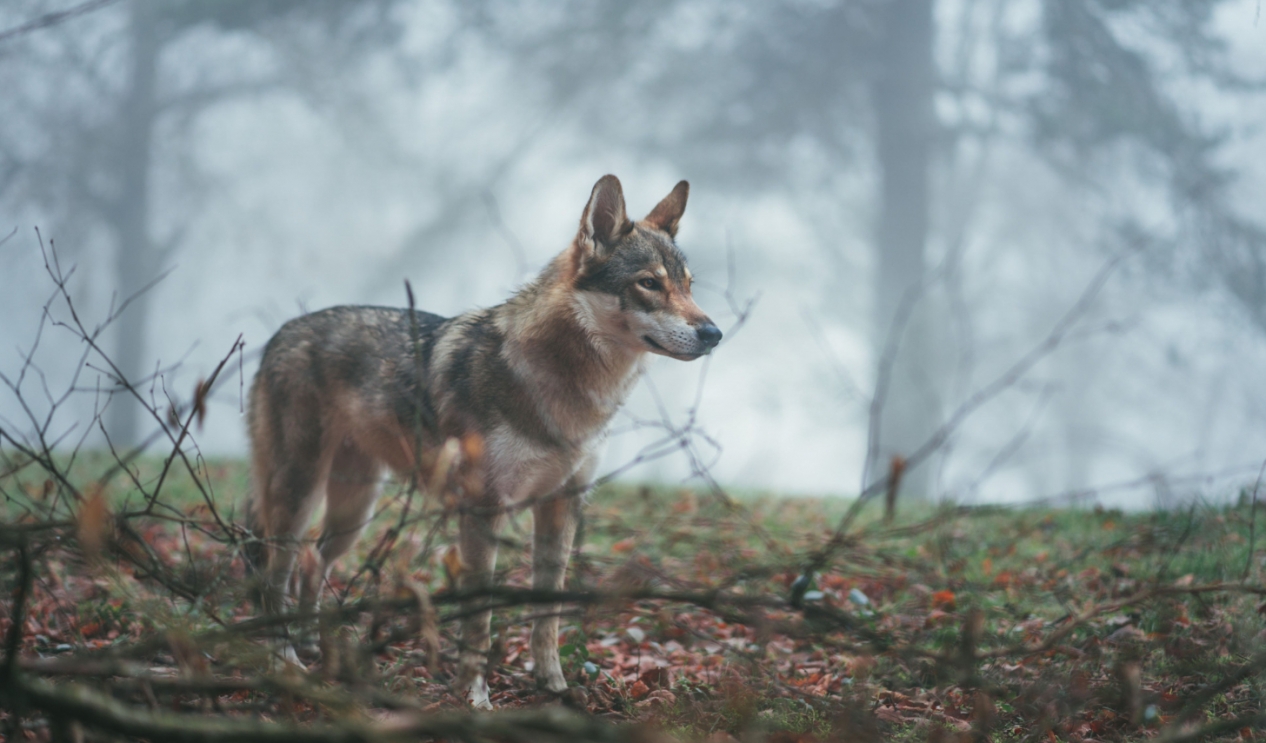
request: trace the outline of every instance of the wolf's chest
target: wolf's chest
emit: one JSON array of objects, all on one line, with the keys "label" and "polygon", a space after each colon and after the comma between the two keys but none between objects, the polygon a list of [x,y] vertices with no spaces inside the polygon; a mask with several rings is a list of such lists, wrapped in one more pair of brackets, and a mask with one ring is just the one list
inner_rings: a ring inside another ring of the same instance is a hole
[{"label": "wolf's chest", "polygon": [[507,427],[500,427],[489,434],[484,460],[488,481],[497,497],[509,503],[519,503],[556,492],[585,462],[594,457],[602,438],[601,432],[585,442],[584,446],[552,446],[530,439]]},{"label": "wolf's chest", "polygon": [[542,418],[548,420],[550,425],[562,439],[575,446],[584,447],[592,440],[603,437],[608,425],[623,405],[639,375],[636,368],[627,374],[602,385],[567,385],[552,396],[538,398],[538,405]]}]

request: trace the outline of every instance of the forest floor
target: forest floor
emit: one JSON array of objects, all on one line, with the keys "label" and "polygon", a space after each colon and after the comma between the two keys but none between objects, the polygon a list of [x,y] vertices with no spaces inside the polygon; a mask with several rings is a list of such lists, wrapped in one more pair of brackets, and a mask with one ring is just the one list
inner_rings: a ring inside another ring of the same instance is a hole
[{"label": "forest floor", "polygon": [[[561,642],[565,672],[578,688],[565,702],[617,723],[635,722],[678,740],[1093,741],[1253,739],[1266,731],[1263,562],[1266,520],[1244,497],[1234,506],[1194,505],[1180,511],[1127,513],[1093,508],[1050,509],[901,505],[891,523],[866,510],[842,538],[831,539],[849,501],[749,494],[726,497],[684,487],[600,487],[585,506],[582,545],[573,563],[567,590],[586,598],[563,609]],[[462,567],[454,552],[456,519],[439,517],[443,507],[389,485],[377,516],[355,549],[333,570],[323,606],[344,608],[340,621],[321,621],[319,648],[306,669],[288,668],[277,688],[239,681],[276,672],[267,641],[235,633],[256,615],[244,562],[231,542],[248,476],[242,461],[207,463],[200,490],[189,476],[170,476],[160,506],[112,537],[118,549],[94,548],[92,508],[117,516],[145,507],[134,485],[154,482],[159,464],[151,461],[86,499],[76,527],[81,549],[42,548],[34,556],[34,582],[20,644],[26,669],[68,659],[51,678],[86,681],[123,702],[160,698],[165,709],[306,723],[352,715],[369,720],[402,700],[424,712],[464,708],[452,687],[459,639],[449,594]],[[559,704],[532,684],[529,620],[541,605],[504,607],[495,614],[490,687],[499,709]],[[530,587],[531,514],[519,513],[505,527],[498,571],[508,586]],[[0,512],[13,525],[30,519],[28,505],[57,496],[33,470],[9,475]],[[151,678],[218,679],[217,684],[129,687],[124,659]],[[399,615],[373,608],[374,600],[417,602],[418,611]],[[806,584],[805,564],[829,543],[832,553]],[[0,636],[10,632],[10,603],[0,613]],[[24,737],[43,740],[48,732],[27,724]],[[95,464],[84,460],[68,470],[86,475]],[[17,579],[2,571],[7,592]]]}]

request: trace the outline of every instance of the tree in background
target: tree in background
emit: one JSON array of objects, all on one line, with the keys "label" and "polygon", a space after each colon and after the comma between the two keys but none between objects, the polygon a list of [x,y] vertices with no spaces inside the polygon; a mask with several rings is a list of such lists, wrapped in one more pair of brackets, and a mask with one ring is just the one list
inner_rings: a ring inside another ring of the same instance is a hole
[{"label": "tree in background", "polygon": [[[1202,83],[1229,94],[1259,95],[1266,90],[1266,79],[1252,80],[1236,73],[1228,63],[1226,42],[1213,30],[1216,13],[1230,3],[1219,0],[1150,2],[1074,0],[1045,3],[1043,20],[1044,40],[1049,51],[1045,60],[1034,54],[1017,61],[1017,74],[1040,68],[1049,80],[1048,90],[1021,101],[1032,120],[1033,141],[1040,152],[1071,174],[1102,182],[1114,164],[1108,157],[1131,145],[1141,151],[1146,176],[1160,175],[1156,182],[1173,207],[1172,229],[1156,229],[1134,215],[1123,215],[1116,226],[1121,234],[1146,246],[1151,269],[1163,275],[1219,285],[1240,304],[1249,319],[1266,332],[1266,234],[1260,225],[1235,212],[1230,201],[1230,187],[1237,177],[1234,168],[1217,162],[1226,133],[1206,130],[1197,109],[1170,92],[1177,85],[1193,86]],[[1129,21],[1148,32],[1143,41],[1128,44],[1119,28]],[[1254,10],[1244,7],[1245,21]],[[1183,272],[1195,266],[1197,274]]]},{"label": "tree in background", "polygon": [[[200,113],[217,104],[244,96],[286,92],[302,94],[308,82],[299,70],[258,70],[249,64],[229,65],[188,46],[200,31],[224,37],[243,33],[270,44],[301,27],[320,36],[322,53],[336,59],[352,60],[393,41],[399,31],[390,11],[394,0],[268,0],[130,0],[26,39],[27,56],[11,69],[16,94],[5,103],[9,137],[0,132],[0,165],[18,199],[34,204],[76,226],[61,233],[79,236],[68,243],[108,245],[113,254],[113,306],[118,313],[113,357],[119,378],[147,393],[156,363],[148,353],[147,329],[153,309],[147,288],[157,281],[186,236],[181,224],[191,218],[200,185],[187,157],[188,136]],[[115,445],[134,446],[141,436],[140,405],[117,389],[109,404],[105,430]],[[179,204],[184,213],[154,213],[160,195],[168,207]]]},{"label": "tree in background", "polygon": [[[754,3],[687,0],[611,3],[488,0],[444,6],[459,18],[456,44],[480,42],[490,64],[508,61],[522,84],[503,109],[513,114],[538,103],[552,122],[574,123],[583,147],[669,163],[702,191],[748,198],[779,192],[797,207],[838,269],[831,296],[806,298],[834,323],[869,329],[873,377],[889,384],[872,422],[867,483],[886,473],[888,457],[916,450],[979,380],[953,356],[970,338],[947,333],[947,318],[961,314],[962,245],[971,242],[973,190],[956,188],[988,158],[962,154],[1007,146],[1044,165],[1071,191],[1113,190],[1125,181],[1142,180],[1166,196],[1175,219],[1160,228],[1125,208],[1085,215],[1101,224],[1104,245],[1142,245],[1154,273],[1215,287],[1266,329],[1266,267],[1260,227],[1233,210],[1228,196],[1234,170],[1218,162],[1222,138],[1206,131],[1173,86],[1202,84],[1225,94],[1251,94],[1257,83],[1231,75],[1214,19],[1226,0],[1046,0],[1028,5],[998,0],[890,0]],[[196,182],[182,166],[177,135],[213,102],[265,90],[300,90],[321,84],[290,64],[261,78],[252,69],[219,69],[182,45],[201,32],[220,38],[241,34],[270,43],[288,30],[325,40],[324,52],[352,59],[398,32],[388,0],[133,2],[34,38],[22,71],[39,70],[38,82],[15,84],[0,141],[0,184],[101,228],[99,241],[132,248],[116,251],[120,299],[152,280],[183,240],[180,209],[154,214],[153,193],[196,201]],[[403,268],[485,213],[483,176],[461,178],[461,163],[441,176],[453,200],[379,271],[375,284],[395,285]],[[119,356],[129,376],[142,379],[154,366],[144,353],[146,305],[140,298],[124,313]],[[840,224],[868,220],[869,281],[851,275]],[[936,495],[926,464],[906,475],[907,496]],[[184,183],[179,189],[153,185],[159,171]],[[57,98],[41,94],[50,80],[65,81]],[[777,245],[761,259],[776,263]],[[880,372],[888,348],[892,368]],[[124,419],[112,432],[135,428]],[[854,196],[859,181],[870,196]]]},{"label": "tree in background", "polygon": [[[554,102],[591,124],[599,138],[665,159],[714,189],[744,196],[801,177],[796,188],[828,191],[837,187],[828,174],[863,168],[871,173],[873,230],[870,326],[875,377],[888,385],[872,422],[866,482],[885,475],[890,456],[908,455],[929,439],[962,394],[945,341],[946,289],[929,280],[934,269],[952,279],[958,268],[967,220],[957,213],[940,220],[938,185],[963,181],[943,171],[979,165],[955,154],[968,146],[986,150],[1003,141],[1023,147],[1057,171],[1071,190],[1095,183],[1106,188],[1158,163],[1182,227],[1168,236],[1144,229],[1139,218],[1098,215],[1114,244],[1147,242],[1153,268],[1172,275],[1172,265],[1198,263],[1265,328],[1266,268],[1259,227],[1234,213],[1226,196],[1233,172],[1216,164],[1220,139],[1203,131],[1190,105],[1167,91],[1176,78],[1230,94],[1251,93],[1255,84],[1231,74],[1214,20],[1225,0],[1147,2],[1143,0],[1049,0],[1026,10],[1004,0],[971,0],[955,3],[914,0],[736,5],[708,0],[665,1],[617,6],[562,5],[527,29],[516,21],[536,2],[468,4],[469,20],[552,83]],[[905,494],[916,499],[934,494],[928,466],[906,474]],[[978,115],[945,121],[938,114],[938,98],[974,109]],[[1111,156],[1125,145],[1144,149],[1153,162],[1140,165]],[[945,30],[937,24],[958,23],[960,49],[942,49]],[[804,147],[829,164],[804,178]],[[852,277],[840,276],[840,295],[852,294]],[[1178,68],[1160,72],[1160,59],[1178,58]],[[811,210],[823,203],[805,199]]]},{"label": "tree in background", "polygon": [[[870,83],[875,158],[878,171],[872,322],[872,346],[879,365],[877,375],[889,375],[875,383],[888,385],[879,404],[874,406],[863,486],[876,476],[885,474],[884,463],[909,455],[930,438],[941,419],[940,399],[944,382],[932,352],[935,332],[928,304],[916,295],[928,272],[927,243],[931,220],[931,170],[937,136],[937,124],[933,108],[937,77],[933,56],[935,40],[932,0],[891,0],[881,6],[877,17],[874,70]],[[918,498],[929,496],[929,466],[915,469],[904,481],[907,492]],[[882,366],[891,354],[891,366]]]}]

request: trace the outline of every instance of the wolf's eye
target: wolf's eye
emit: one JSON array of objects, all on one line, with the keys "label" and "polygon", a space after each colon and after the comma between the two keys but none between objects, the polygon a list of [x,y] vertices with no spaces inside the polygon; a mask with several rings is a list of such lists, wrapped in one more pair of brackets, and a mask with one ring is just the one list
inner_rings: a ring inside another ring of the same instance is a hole
[{"label": "wolf's eye", "polygon": [[650,278],[643,278],[637,282],[643,288],[653,291],[658,289],[660,285],[656,279]]}]

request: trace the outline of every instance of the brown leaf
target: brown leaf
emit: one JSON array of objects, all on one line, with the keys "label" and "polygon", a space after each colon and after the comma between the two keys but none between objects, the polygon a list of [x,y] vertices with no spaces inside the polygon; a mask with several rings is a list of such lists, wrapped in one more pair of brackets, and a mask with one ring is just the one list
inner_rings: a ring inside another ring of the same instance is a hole
[{"label": "brown leaf", "polygon": [[671,687],[672,683],[670,669],[666,668],[653,668],[644,672],[640,675],[638,680],[646,685],[649,689],[666,689]]},{"label": "brown leaf", "polygon": [[934,609],[950,612],[956,610],[956,597],[953,591],[949,590],[936,591],[932,596],[932,605]]},{"label": "brown leaf", "polygon": [[629,688],[630,695],[636,700],[639,700],[647,696],[650,692],[650,690],[646,684],[639,679],[639,680],[633,683]]},{"label": "brown leaf", "polygon": [[696,512],[698,507],[697,498],[693,490],[688,489],[681,491],[679,500],[673,504],[672,509],[674,513],[683,514],[692,514]]},{"label": "brown leaf", "polygon": [[77,528],[79,543],[86,557],[93,560],[100,555],[109,537],[110,517],[103,487],[98,484],[90,488],[80,508],[77,520]]},{"label": "brown leaf", "polygon": [[206,399],[211,390],[211,385],[206,379],[200,379],[195,388],[193,406],[196,421],[199,431],[202,430],[207,410],[206,403]]},{"label": "brown leaf", "polygon": [[611,548],[614,553],[624,553],[633,550],[636,546],[636,540],[630,537],[619,541],[613,544]]},{"label": "brown leaf", "polygon": [[485,449],[485,443],[484,438],[477,433],[472,432],[465,435],[461,441],[461,448],[464,461],[471,463],[478,463],[482,459]]},{"label": "brown leaf", "polygon": [[459,550],[456,545],[451,545],[445,553],[442,560],[443,565],[449,584],[455,586],[458,579],[465,569]]}]

